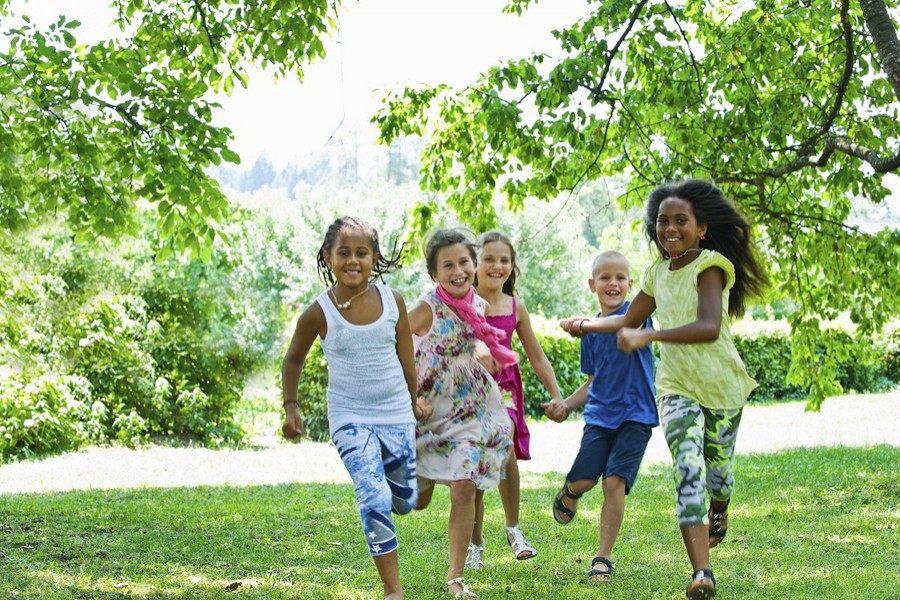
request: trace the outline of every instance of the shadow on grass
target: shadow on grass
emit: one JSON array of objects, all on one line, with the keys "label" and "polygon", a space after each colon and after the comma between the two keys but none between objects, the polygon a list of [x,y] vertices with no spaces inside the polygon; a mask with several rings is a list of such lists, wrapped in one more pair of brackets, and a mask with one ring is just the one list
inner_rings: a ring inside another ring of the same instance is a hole
[{"label": "shadow on grass", "polygon": [[[243,598],[381,598],[381,585],[365,548],[351,485],[297,485],[114,490],[0,496],[0,598],[233,598],[236,592]],[[732,506],[728,538],[711,555],[722,598],[822,597],[888,598],[899,588],[897,530],[900,490],[896,477],[900,448],[881,446],[870,448],[818,448],[738,458],[738,488]],[[590,584],[584,577],[596,548],[602,495],[598,489],[584,497],[574,522],[562,527],[553,521],[549,505],[562,480],[562,474],[528,476],[523,484],[522,527],[539,554],[534,560],[516,562],[504,538],[502,505],[496,492],[486,494],[486,570],[466,575],[467,583],[484,598],[682,598],[690,569],[675,522],[670,470],[659,465],[643,470],[627,502],[625,522],[613,555],[618,568],[611,585]],[[401,573],[408,598],[443,598],[447,560],[446,531],[450,494],[441,486],[428,510],[395,519],[400,540]]]}]

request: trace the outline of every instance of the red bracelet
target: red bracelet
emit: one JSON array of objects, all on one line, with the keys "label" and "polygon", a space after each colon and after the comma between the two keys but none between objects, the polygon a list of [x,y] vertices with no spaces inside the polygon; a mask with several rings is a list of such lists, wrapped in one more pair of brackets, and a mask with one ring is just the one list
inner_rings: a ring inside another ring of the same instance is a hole
[{"label": "red bracelet", "polygon": [[591,320],[587,318],[584,318],[579,322],[579,326],[578,330],[579,334],[583,335],[584,333],[583,326],[585,322]]}]

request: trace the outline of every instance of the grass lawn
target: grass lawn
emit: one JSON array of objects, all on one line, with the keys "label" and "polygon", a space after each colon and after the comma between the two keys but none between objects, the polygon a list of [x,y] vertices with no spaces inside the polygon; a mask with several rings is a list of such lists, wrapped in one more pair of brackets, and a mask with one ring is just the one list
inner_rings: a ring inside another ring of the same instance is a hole
[{"label": "grass lawn", "polygon": [[[380,598],[380,581],[364,546],[351,485],[282,485],[241,488],[235,487],[156,488],[0,496],[0,598],[81,599],[158,598],[305,598],[338,599]],[[838,447],[794,450],[767,455],[738,456],[738,490],[732,504],[728,537],[711,555],[721,598],[896,598],[900,587],[900,448],[884,445],[866,449]],[[529,476],[523,491],[523,527],[540,556],[530,561],[516,562],[504,541],[502,509],[496,491],[486,495],[486,570],[466,573],[467,582],[483,598],[682,598],[691,572],[675,522],[670,472],[659,465],[644,470],[628,500],[625,523],[614,553],[618,569],[610,585],[587,583],[584,578],[596,547],[601,495],[599,489],[585,497],[575,520],[565,527],[554,523],[549,508],[562,475]],[[447,563],[446,530],[449,501],[447,489],[440,486],[429,509],[396,519],[400,541],[401,573],[408,599],[444,598]]]}]

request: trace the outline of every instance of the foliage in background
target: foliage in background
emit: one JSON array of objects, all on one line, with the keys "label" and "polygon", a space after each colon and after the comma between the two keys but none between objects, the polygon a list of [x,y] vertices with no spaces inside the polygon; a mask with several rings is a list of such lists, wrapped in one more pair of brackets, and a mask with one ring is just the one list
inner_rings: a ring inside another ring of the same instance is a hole
[{"label": "foliage in background", "polygon": [[[897,358],[900,345],[900,331],[873,343],[869,337],[835,330],[834,335],[840,337],[848,353],[835,360],[842,392],[871,393],[884,391],[898,384]],[[759,384],[750,399],[754,402],[784,401],[807,397],[810,389],[788,384],[786,380],[791,361],[790,336],[781,332],[761,331],[757,333],[734,334],[735,343],[749,373]],[[309,438],[318,441],[328,441],[327,405],[325,398],[328,378],[327,364],[319,346],[315,344],[309,355],[300,384],[300,409]],[[571,394],[587,380],[580,367],[580,341],[563,333],[554,331],[554,323],[536,316],[534,320],[537,337],[554,370],[564,396]],[[544,414],[539,404],[550,401],[550,397],[526,359],[519,340],[514,338],[513,347],[523,359],[520,364],[522,374],[526,417],[543,420]],[[818,346],[819,360],[824,360],[829,348],[823,344]]]},{"label": "foliage in background", "polygon": [[[79,22],[63,15],[47,26],[32,23],[26,6],[23,14],[11,14],[10,0],[1,0],[0,91],[0,230],[37,225],[48,215],[64,214],[70,227],[88,239],[127,231],[135,235],[140,225],[139,200],[150,200],[158,216],[156,247],[165,255],[184,248],[207,258],[229,203],[207,168],[224,162],[239,163],[240,159],[230,147],[232,131],[213,125],[214,93],[230,94],[236,85],[247,86],[249,69],[261,67],[278,77],[301,77],[307,64],[325,54],[321,38],[336,27],[333,1],[305,0],[288,4],[223,0],[196,2],[114,0],[107,14],[91,16],[113,22],[108,38],[85,44]],[[80,12],[60,4],[58,13]]]},{"label": "foliage in background", "polygon": [[297,285],[295,279],[300,259],[292,253],[293,231],[263,211],[234,210],[232,219],[221,226],[228,243],[214,242],[208,262],[182,255],[157,260],[152,250],[158,240],[149,221],[144,224],[142,237],[122,239],[120,243],[93,245],[77,241],[56,223],[33,232],[1,238],[0,284],[0,458],[21,457],[114,441],[134,447],[154,436],[189,436],[211,446],[240,439],[243,433],[234,413],[249,375],[272,362],[283,335],[283,297]]},{"label": "foliage in background", "polygon": [[[0,496],[0,528],[4,541],[0,572],[0,597],[51,600],[78,598],[211,598],[375,600],[382,597],[378,576],[363,542],[351,484],[293,484],[272,486],[116,489]],[[772,454],[736,456],[740,490],[731,506],[729,536],[716,550],[713,565],[722,597],[749,600],[779,598],[888,598],[896,596],[900,581],[896,566],[897,480],[898,448],[885,445],[868,448],[803,448]],[[541,555],[526,563],[514,559],[502,535],[503,511],[499,493],[485,494],[485,523],[488,569],[466,573],[466,582],[484,598],[588,598],[612,596],[619,599],[680,598],[691,574],[672,508],[671,465],[645,465],[629,498],[622,534],[616,548],[617,569],[612,594],[584,579],[596,546],[602,496],[598,490],[584,496],[574,523],[563,528],[553,521],[549,508],[565,474],[524,475],[521,506],[528,536]],[[396,518],[402,580],[407,597],[428,600],[446,599],[446,527],[450,505],[447,487],[438,485],[429,509]],[[822,567],[840,563],[840,577]],[[302,445],[295,450],[302,461]]]},{"label": "foliage in background", "polygon": [[[528,197],[546,200],[580,189],[585,182],[624,173],[629,179],[626,191],[618,198],[624,207],[639,206],[652,188],[668,180],[699,177],[716,181],[753,221],[777,291],[793,301],[791,384],[810,389],[810,408],[838,390],[835,357],[847,353],[841,338],[820,332],[822,322],[847,312],[863,333],[877,331],[900,312],[900,231],[866,232],[849,222],[853,198],[865,197],[880,204],[890,192],[883,177],[900,169],[900,44],[896,31],[900,13],[880,0],[841,1],[825,4],[775,0],[738,5],[729,1],[677,4],[659,0],[591,0],[585,4],[584,16],[570,26],[551,32],[560,45],[557,54],[537,53],[492,67],[474,81],[457,89],[442,85],[408,88],[385,97],[383,109],[374,118],[386,143],[407,135],[426,139],[421,172],[423,188],[446,197],[448,206],[478,230],[497,223],[495,197],[502,196],[508,209],[520,211]],[[513,0],[507,10],[520,14],[532,0]],[[419,212],[418,230],[428,229],[427,212]],[[823,357],[816,349],[820,343],[829,348]]]}]

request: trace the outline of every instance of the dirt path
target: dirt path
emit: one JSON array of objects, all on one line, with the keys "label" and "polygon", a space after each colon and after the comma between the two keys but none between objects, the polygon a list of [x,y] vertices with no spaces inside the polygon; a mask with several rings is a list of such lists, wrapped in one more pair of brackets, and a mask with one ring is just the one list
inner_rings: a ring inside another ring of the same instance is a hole
[{"label": "dirt path", "polygon": [[[0,466],[0,493],[26,493],[85,489],[219,485],[243,486],[303,482],[350,482],[333,446],[305,441],[298,444],[282,443],[272,438],[263,449],[242,451],[155,447],[139,451],[116,448],[96,448],[37,461],[28,461]],[[833,445],[866,446],[880,444],[900,445],[900,392],[877,395],[844,396],[828,399],[820,413],[805,413],[803,402],[766,406],[748,406],[743,417],[737,451],[741,453],[770,452],[789,448]],[[573,418],[562,424],[544,421],[531,425],[533,460],[520,463],[523,474],[568,470],[580,444],[582,422]],[[644,465],[669,461],[669,455],[660,431],[656,427],[645,457]]]}]

